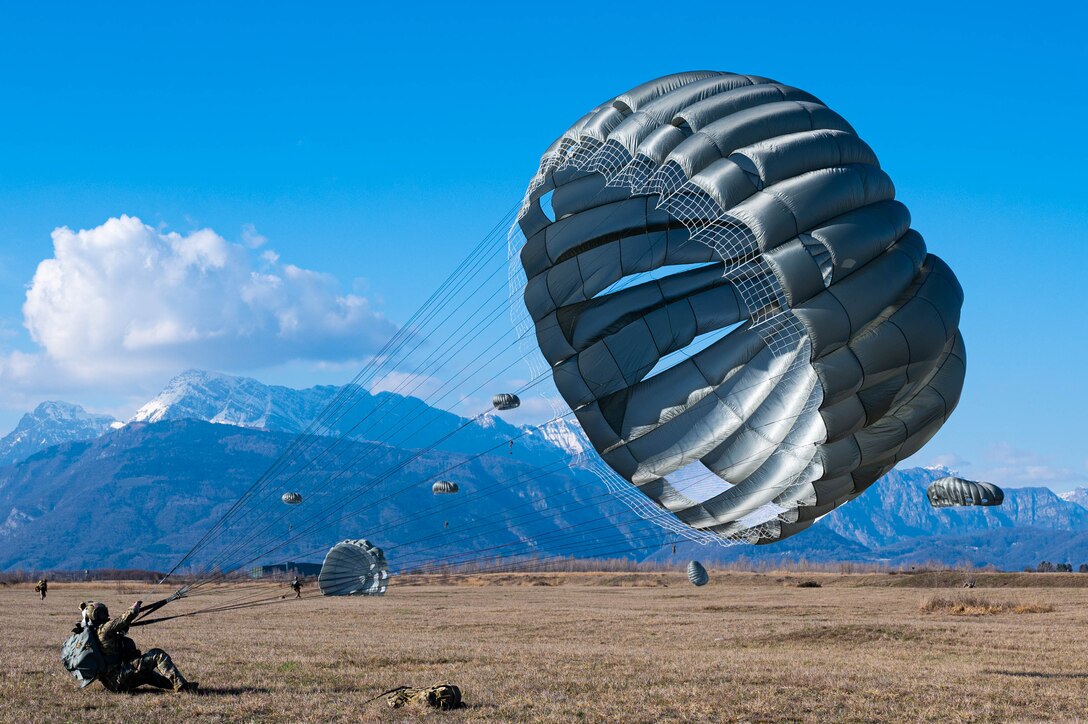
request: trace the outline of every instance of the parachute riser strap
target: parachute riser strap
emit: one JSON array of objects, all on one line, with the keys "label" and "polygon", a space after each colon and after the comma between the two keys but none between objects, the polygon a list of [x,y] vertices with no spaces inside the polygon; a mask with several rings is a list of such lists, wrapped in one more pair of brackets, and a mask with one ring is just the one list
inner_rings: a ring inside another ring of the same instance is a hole
[{"label": "parachute riser strap", "polygon": [[409,689],[409,686],[399,686],[383,692],[372,698],[364,701],[361,705],[365,706],[386,696],[400,692]]},{"label": "parachute riser strap", "polygon": [[[142,619],[166,605],[174,601],[186,596],[189,591],[189,586],[185,585],[166,598],[148,605],[142,608],[136,618],[136,622]],[[135,622],[131,625],[141,625]]]}]

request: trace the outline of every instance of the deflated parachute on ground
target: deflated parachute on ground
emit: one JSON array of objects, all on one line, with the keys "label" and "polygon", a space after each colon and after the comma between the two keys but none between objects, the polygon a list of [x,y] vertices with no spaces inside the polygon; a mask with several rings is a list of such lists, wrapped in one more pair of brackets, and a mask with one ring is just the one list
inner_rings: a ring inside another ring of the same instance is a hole
[{"label": "deflated parachute on ground", "polygon": [[[517,221],[526,240],[519,256],[528,281],[523,298],[557,386],[595,448],[611,468],[689,526],[729,539],[771,543],[802,530],[822,515],[853,498],[932,437],[958,403],[965,372],[965,349],[957,328],[963,292],[949,266],[928,251],[872,151],[844,119],[808,93],[762,77],[713,72],[670,75],[639,86],[594,108],[551,145],[532,180]],[[713,473],[710,484],[686,485],[690,466],[700,464]],[[655,269],[655,280],[628,278]]]},{"label": "deflated parachute on ground", "polygon": [[949,476],[940,479],[932,483],[927,489],[927,496],[932,507],[977,506],[995,506],[1003,504],[1004,492],[997,486],[990,483],[969,481],[961,478]]},{"label": "deflated parachute on ground", "polygon": [[690,583],[697,587],[705,585],[709,580],[709,575],[704,566],[699,562],[694,560],[689,562],[687,569],[687,576]]},{"label": "deflated parachute on ground", "polygon": [[365,595],[381,595],[386,592],[388,584],[388,568],[383,551],[364,539],[341,541],[327,553],[318,578],[319,587],[325,596]]}]

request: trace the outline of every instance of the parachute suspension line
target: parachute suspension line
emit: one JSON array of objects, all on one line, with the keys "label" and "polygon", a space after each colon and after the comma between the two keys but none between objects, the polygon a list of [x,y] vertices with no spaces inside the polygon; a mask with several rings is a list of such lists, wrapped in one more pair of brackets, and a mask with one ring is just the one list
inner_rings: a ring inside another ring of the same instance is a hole
[{"label": "parachute suspension line", "polygon": [[301,435],[295,438],[293,442],[215,524],[203,536],[162,579],[164,581],[208,542],[211,538],[253,494],[259,491],[264,483],[288,460],[297,455],[299,448],[306,444],[312,445],[314,440],[312,433],[321,430],[331,415],[342,409],[349,395],[356,394],[361,385],[360,381],[369,373],[372,378],[388,358],[388,354],[396,354],[412,336],[407,330],[411,330],[417,319],[426,319],[433,313],[433,309],[455,293],[449,290],[461,287],[451,287],[451,282],[460,281],[461,285],[467,284],[472,275],[464,273],[466,269],[482,266],[488,255],[480,253],[494,242],[499,231],[507,226],[515,210],[511,209],[492,229],[488,234],[420,308],[416,311],[405,325],[392,337],[367,366],[363,368],[349,384],[343,387],[334,398]]},{"label": "parachute suspension line", "polygon": [[[443,473],[437,474],[438,475],[442,475],[448,471],[448,469],[446,470],[444,470]],[[496,447],[500,446],[500,444],[498,445],[496,445]],[[703,476],[706,477],[711,477],[709,476]],[[647,501],[646,501],[647,503],[649,502]],[[437,477],[436,475],[435,477]]]},{"label": "parachute suspension line", "polygon": [[[348,496],[354,499],[374,488],[380,482],[407,464],[476,422],[491,410],[487,410],[464,422],[461,426],[427,448],[421,451],[407,461],[403,462],[390,471],[379,473],[375,481],[370,485]],[[252,542],[256,538],[274,527],[287,513],[285,512],[259,530],[250,534],[247,538],[231,547],[225,554],[230,555],[236,553],[239,549]],[[327,478],[314,491],[319,492],[336,480],[352,470],[361,456],[367,453],[366,448],[345,465],[340,466],[337,472]],[[474,394],[507,370],[504,369],[482,384],[468,395]],[[337,512],[342,506],[343,498],[334,505]],[[213,563],[222,562],[222,555],[213,561]],[[525,385],[526,390],[540,380]],[[515,360],[508,365],[506,369],[516,364],[519,360]],[[299,536],[294,536],[289,540],[295,540]]]},{"label": "parachute suspension line", "polygon": [[[404,429],[406,426],[407,428],[407,421],[405,425],[401,425],[399,429]],[[388,398],[382,402],[388,402]],[[443,352],[442,351],[442,349],[439,349],[441,350],[437,352],[439,353]],[[462,344],[461,347],[466,346]],[[326,450],[330,448],[328,447],[326,447]],[[298,472],[296,469],[296,476]],[[419,417],[419,415],[415,416],[418,417]],[[496,343],[498,342],[496,339]],[[410,419],[409,422],[411,421]],[[493,344],[492,346],[494,346]],[[466,343],[467,345],[467,342]],[[372,411],[373,413],[373,410]],[[425,413],[425,410],[424,411]]]},{"label": "parachute suspension line", "polygon": [[[296,439],[292,444],[270,468],[262,478],[254,486],[249,492],[254,494],[258,490],[262,483],[266,482],[272,478],[282,470],[286,469],[296,460],[312,448],[320,438],[315,435],[309,435],[308,433],[323,430],[328,430],[333,429],[328,420],[346,406],[350,408],[358,403],[351,403],[349,392],[357,395],[359,390],[362,386],[359,382],[368,369],[364,368],[356,377],[349,386],[342,388],[334,400],[311,425],[307,430],[307,434]],[[373,378],[381,368],[383,363],[391,359],[395,360],[399,351],[403,348],[404,344],[414,336],[420,340],[423,336],[421,331],[426,325],[426,319],[423,325],[417,328],[413,326],[412,321],[421,316],[418,312],[410,322],[400,329],[397,334],[375,358],[370,367],[371,371],[370,378]],[[223,527],[223,523],[234,514],[235,510],[245,503],[249,495],[247,495],[240,499],[228,514],[211,530],[206,533],[205,538],[201,541],[173,568],[168,576],[178,569],[177,568],[190,558],[192,554],[206,542],[217,529]],[[458,291],[467,283],[470,275],[461,275],[462,281],[461,285],[451,287],[449,292],[445,296],[448,298]],[[513,215],[512,212],[507,214],[507,217],[499,222],[493,230],[494,231],[503,228],[507,228]],[[520,290],[516,285],[510,285],[508,280],[509,291],[507,303],[502,306],[508,306],[509,300],[517,295]],[[394,435],[423,414],[422,411],[401,425],[398,429],[389,434],[389,438]],[[483,266],[482,260],[486,258],[486,254],[477,254],[475,249],[469,256],[466,261],[473,258],[481,260],[477,265],[477,269]],[[531,331],[531,327],[524,330],[524,332],[515,339],[515,344],[528,336]],[[472,339],[468,340],[458,348],[458,351],[463,349],[482,332],[482,328]],[[334,446],[330,445],[325,447],[323,451],[318,454],[317,459],[326,453]],[[432,295],[431,300],[440,299],[441,288]],[[295,472],[291,474],[290,479],[294,480],[301,471],[301,468],[296,468]],[[474,359],[474,362],[484,355],[487,350],[494,346],[498,341],[497,339],[492,345]],[[432,355],[430,359],[437,357],[442,351],[441,345]],[[395,344],[397,344],[392,355],[388,354],[389,348]],[[383,406],[392,397],[386,397],[378,407]],[[454,312],[452,310],[446,317],[443,322],[451,318]],[[419,382],[413,387],[411,391],[417,389],[423,382]],[[486,246],[486,239],[476,249]],[[416,368],[421,369],[425,366],[427,361],[426,361]],[[412,333],[401,335],[406,330],[412,330]],[[432,305],[435,309],[439,308],[441,304]],[[371,410],[368,416],[373,414],[377,408]],[[449,393],[447,393],[439,399],[445,399]],[[251,523],[249,527],[251,531],[254,525]],[[465,262],[462,262],[461,268],[465,267]],[[407,383],[402,381],[401,388]],[[428,305],[426,303],[422,309],[426,309]],[[314,463],[314,459],[310,459],[310,464]],[[457,276],[456,272],[450,278]],[[447,279],[446,285],[448,285],[449,279]],[[286,514],[278,517],[283,518]],[[375,367],[374,361],[378,363]],[[511,439],[510,443],[512,446],[513,442]],[[489,299],[494,298],[493,294]],[[207,570],[211,569],[210,564]],[[444,386],[450,386],[450,382],[448,384]],[[337,419],[342,419],[342,415]]]},{"label": "parachute suspension line", "polygon": [[[734,539],[722,538],[706,531],[702,531],[683,527],[679,520],[671,517],[670,523],[675,523],[665,528],[671,532],[690,541],[702,544],[713,541],[723,545],[735,544],[742,541]],[[768,448],[764,447],[737,461],[739,465],[762,457]],[[651,510],[648,514],[634,505],[631,505],[632,510],[645,520],[657,523],[654,519],[656,511]],[[688,481],[688,483],[696,483],[707,480],[719,479],[713,472],[706,472],[701,475]],[[612,488],[604,495],[615,495],[631,488],[628,484],[628,487]],[[604,464],[593,460],[589,462],[600,466],[595,472],[600,475],[605,476],[607,469],[602,470]],[[648,508],[653,505],[645,496],[633,502],[643,504]],[[767,424],[774,424],[790,418],[786,416],[776,421],[771,421]],[[688,531],[704,534],[702,536],[691,536]],[[523,539],[531,543],[534,539]]]},{"label": "parachute suspension line", "polygon": [[[459,528],[445,530],[411,541],[384,548],[386,552],[441,537],[453,537],[448,535],[465,529],[474,534],[505,529],[511,522],[532,517],[539,519],[547,518],[591,508],[597,508],[596,504],[591,504],[611,496],[611,492],[605,491],[584,499],[564,504],[557,508],[547,507],[547,501],[551,496],[544,496],[505,510],[508,513],[518,508],[533,507],[529,512],[516,516],[507,516],[503,519],[481,526],[474,524],[468,524]],[[491,550],[526,544],[531,546],[545,540],[552,542],[559,539],[568,531],[576,529],[588,523],[598,523],[600,518],[595,519],[545,533],[537,538],[525,538],[483,550]],[[497,487],[509,487],[518,482],[525,482],[551,474],[550,468],[560,469],[568,466],[567,462],[559,461],[546,466],[541,466],[532,472],[540,473],[527,479],[523,476],[499,485],[491,486],[476,492],[480,495]],[[409,519],[401,519],[371,533],[384,532],[407,522],[418,522],[419,516]],[[583,533],[598,530],[611,530],[625,539],[627,535],[610,523],[588,530],[582,530]],[[447,510],[473,502],[467,499],[456,504],[428,513],[424,513],[424,517],[441,513],[449,514]],[[479,553],[479,549],[465,554],[455,554],[446,558],[456,558]],[[550,514],[542,514],[540,510],[534,508],[543,503]],[[618,514],[610,514],[603,517],[610,520]],[[705,473],[704,478],[717,477],[710,473]],[[323,549],[308,552],[304,555],[315,553]],[[564,493],[570,493],[573,489],[566,489]],[[455,539],[464,539],[463,535]],[[433,561],[427,561],[429,566]],[[575,488],[586,487],[582,485]]]},{"label": "parachute suspension line", "polygon": [[[697,542],[703,543],[708,539],[720,542],[724,540],[726,542],[738,542],[724,539],[704,531],[693,531],[693,529],[686,527],[681,523],[670,515],[670,522],[674,522],[675,526],[672,531],[681,535],[681,536],[690,540],[694,539]],[[364,511],[396,495],[396,492],[377,501],[372,502],[362,509],[353,511],[342,517],[341,520]],[[654,506],[651,502],[643,496],[640,495],[641,501],[646,507]],[[695,533],[702,533],[707,538],[693,538],[691,531]],[[448,472],[452,468],[449,468],[436,474],[431,479],[436,478]],[[702,475],[703,479],[707,479],[715,476],[711,473]],[[397,492],[402,492],[414,488],[414,485]],[[492,448],[492,450],[501,447],[501,443]],[[757,454],[753,454],[753,459]],[[571,414],[569,412],[565,414]],[[546,426],[548,423],[544,423]],[[656,513],[658,511],[652,511]],[[665,513],[665,511],[660,512]]]},{"label": "parachute suspension line", "polygon": [[135,626],[142,626],[176,619],[245,609],[285,602],[287,598],[283,595],[265,596],[261,594],[262,598],[242,599],[237,601],[172,615],[139,620],[131,624]]},{"label": "parachute suspension line", "polygon": [[[263,552],[259,555],[238,565],[234,568],[245,566],[266,555],[281,549],[298,539],[347,519],[359,511],[343,514],[343,509],[347,504],[365,494],[396,472],[405,467],[466,427],[478,421],[486,413],[482,413],[468,420],[459,427],[434,443],[429,448],[422,449],[372,480],[370,486],[347,494],[338,499],[334,507],[328,506],[314,515],[308,527],[301,527],[295,536]],[[436,479],[470,463],[489,453],[506,445],[505,440],[483,451],[472,455],[460,462],[447,467],[426,480]],[[363,510],[368,509],[394,496],[417,487],[420,483],[416,482],[381,499],[368,504]],[[536,428],[525,428],[514,440],[523,437],[540,426]],[[329,517],[337,514],[341,516],[330,521]]]}]

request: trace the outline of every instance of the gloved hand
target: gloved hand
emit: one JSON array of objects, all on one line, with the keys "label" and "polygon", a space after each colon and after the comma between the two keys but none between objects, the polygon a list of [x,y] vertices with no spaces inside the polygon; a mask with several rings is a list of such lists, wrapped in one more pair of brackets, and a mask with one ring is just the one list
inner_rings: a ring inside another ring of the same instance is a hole
[{"label": "gloved hand", "polygon": [[142,604],[142,600],[138,600],[133,604],[132,609],[134,611],[138,613],[140,611]]}]

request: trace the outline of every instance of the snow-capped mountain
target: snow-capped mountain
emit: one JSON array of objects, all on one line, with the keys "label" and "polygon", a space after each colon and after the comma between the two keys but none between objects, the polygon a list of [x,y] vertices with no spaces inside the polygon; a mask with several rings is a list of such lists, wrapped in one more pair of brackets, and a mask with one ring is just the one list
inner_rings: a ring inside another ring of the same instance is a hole
[{"label": "snow-capped mountain", "polygon": [[[505,421],[499,413],[485,415],[469,426],[465,417],[428,405],[422,400],[386,392],[372,394],[357,387],[344,394],[346,387],[322,386],[300,390],[261,383],[254,379],[198,370],[189,370],[172,379],[160,393],[138,410],[129,422],[140,423],[192,420],[277,432],[342,436],[410,449],[431,448],[452,452],[506,454],[511,440],[522,458],[539,462],[577,455],[590,446],[575,425],[563,419],[554,420],[539,429],[531,427],[518,428]],[[309,428],[335,398],[340,406],[315,429]]]},{"label": "snow-capped mountain", "polygon": [[60,401],[48,401],[40,404],[31,412],[24,415],[12,432],[0,439],[0,466],[17,463],[42,450],[62,443],[95,439],[121,423],[111,416],[91,413],[78,405]]},{"label": "snow-capped mountain", "polygon": [[935,464],[937,465],[925,466],[922,469],[932,473],[935,477],[937,479],[944,477],[961,477],[959,472],[941,464]]},{"label": "snow-capped mountain", "polygon": [[266,385],[254,379],[198,370],[188,370],[173,378],[160,393],[137,411],[129,422],[154,422],[188,419],[280,432],[300,432],[306,429],[314,418],[321,412],[340,388],[329,386],[323,386],[300,390],[279,386]]},{"label": "snow-capped mountain", "polygon": [[591,445],[580,428],[566,418],[559,418],[546,423],[539,428],[539,434],[549,443],[567,452],[573,456],[577,456],[591,449]]},{"label": "snow-capped mountain", "polygon": [[1083,487],[1079,487],[1074,490],[1058,493],[1058,497],[1066,501],[1080,506],[1084,508],[1088,509],[1088,488]]}]

